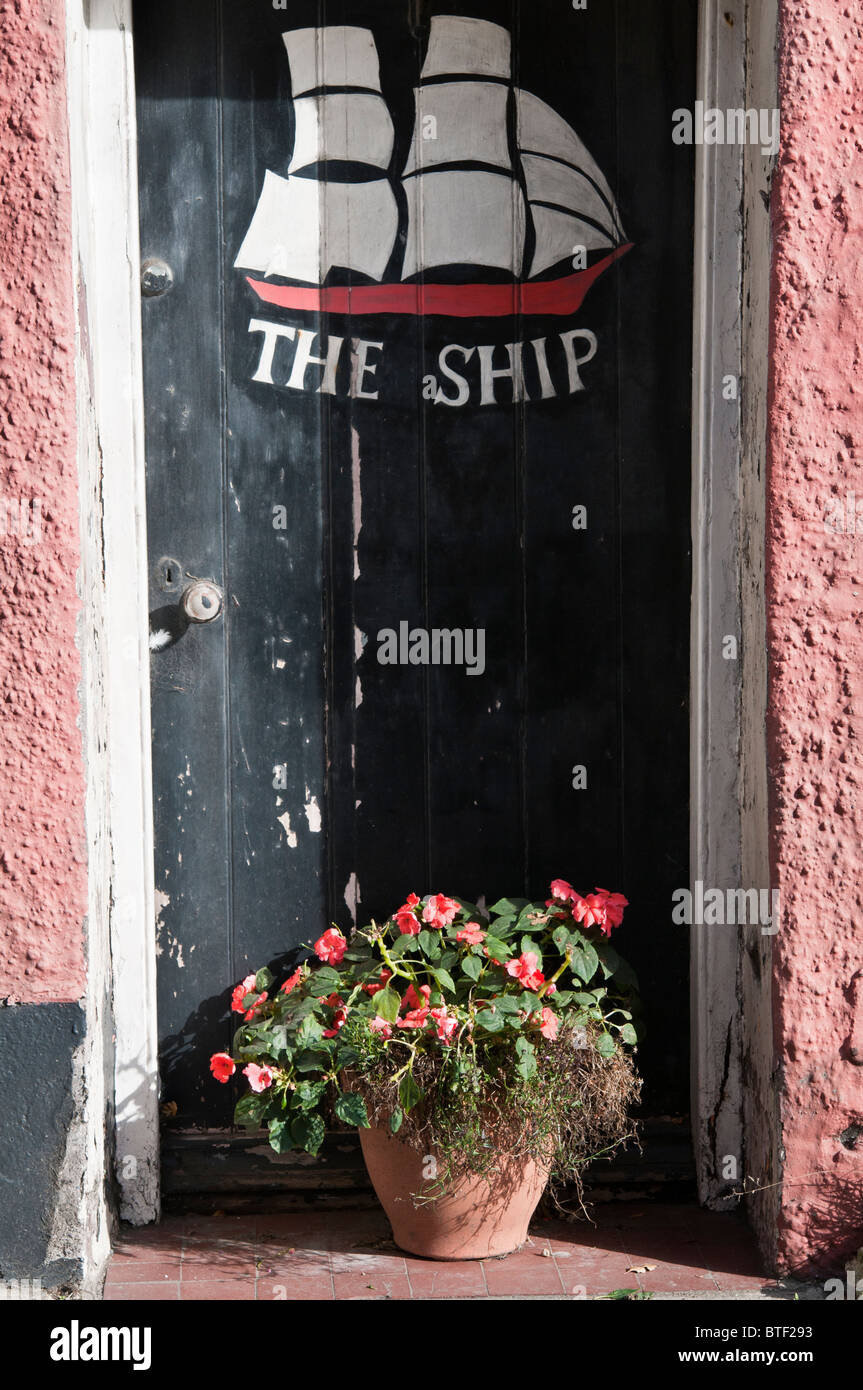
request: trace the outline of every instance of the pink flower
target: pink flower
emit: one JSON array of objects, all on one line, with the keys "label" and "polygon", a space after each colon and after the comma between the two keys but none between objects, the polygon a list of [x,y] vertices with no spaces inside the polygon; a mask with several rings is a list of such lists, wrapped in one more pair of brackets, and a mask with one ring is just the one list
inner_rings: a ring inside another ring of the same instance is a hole
[{"label": "pink flower", "polygon": [[625,907],[629,905],[628,900],[621,893],[610,893],[606,890],[597,887],[595,890],[596,896],[604,900],[608,927],[607,936],[611,929],[621,924]]},{"label": "pink flower", "polygon": [[430,1009],[430,1016],[435,1022],[436,1036],[445,1043],[449,1044],[458,1026],[458,1020],[456,1016],[448,1014],[445,1007]]},{"label": "pink flower", "polygon": [[273,1079],[273,1071],[267,1066],[260,1066],[254,1063],[249,1063],[243,1070],[243,1074],[248,1078],[251,1089],[259,1094],[271,1086]]},{"label": "pink flower", "polygon": [[244,1013],[243,1000],[247,994],[255,993],[255,974],[250,974],[241,983],[236,986],[232,994],[231,1011],[240,1013]]},{"label": "pink flower", "polygon": [[421,930],[421,926],[416,916],[414,909],[419,904],[420,900],[416,894],[410,893],[405,903],[397,911],[393,916],[398,926],[401,934],[418,935]]},{"label": "pink flower", "polygon": [[383,1039],[389,1039],[392,1035],[392,1028],[389,1022],[378,1016],[376,1016],[369,1021],[369,1028],[372,1032],[380,1035]]},{"label": "pink flower", "polygon": [[314,950],[321,961],[337,965],[341,963],[347,948],[347,940],[337,928],[330,928],[314,944]]},{"label": "pink flower", "polygon": [[598,895],[577,896],[574,900],[572,915],[575,920],[586,927],[597,925],[607,935],[606,927],[607,913],[605,900]]},{"label": "pink flower", "polygon": [[409,1012],[400,1019],[397,1026],[410,1029],[419,1029],[423,1028],[430,1011],[428,1007],[423,1007]]},{"label": "pink flower", "polygon": [[213,1054],[210,1060],[210,1069],[215,1079],[222,1083],[226,1083],[236,1070],[236,1064],[229,1054],[223,1052]]},{"label": "pink flower", "polygon": [[284,983],[281,988],[280,992],[289,994],[301,980],[303,975],[302,967],[300,965]]},{"label": "pink flower", "polygon": [[481,944],[485,938],[485,934],[476,922],[468,922],[463,928],[456,933],[456,940],[471,945]]},{"label": "pink flower", "polygon": [[423,921],[434,928],[442,928],[451,924],[459,910],[459,905],[453,900],[442,894],[432,895],[426,904],[422,912]]},{"label": "pink flower", "polygon": [[508,962],[506,966],[506,971],[511,977],[519,979],[525,988],[536,990],[544,983],[544,975],[536,969],[538,958],[535,952],[529,952],[516,959]]},{"label": "pink flower", "polygon": [[418,993],[412,984],[410,984],[402,1000],[400,1008],[406,1008],[416,1010],[427,1006],[430,1000],[431,988],[429,985],[421,985]]},{"label": "pink flower", "polygon": [[551,1008],[545,1007],[541,1011],[540,1033],[546,1038],[550,1040],[555,1040],[557,1036],[559,1023],[557,1016]]},{"label": "pink flower", "polygon": [[550,890],[553,899],[563,902],[575,899],[578,895],[569,883],[561,879],[555,879],[550,886]]}]

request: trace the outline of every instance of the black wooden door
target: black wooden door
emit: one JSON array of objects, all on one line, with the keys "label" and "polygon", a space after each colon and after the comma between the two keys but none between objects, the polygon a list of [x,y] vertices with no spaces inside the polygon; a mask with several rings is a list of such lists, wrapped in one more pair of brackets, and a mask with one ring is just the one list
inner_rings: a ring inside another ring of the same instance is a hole
[{"label": "black wooden door", "polygon": [[[164,1089],[182,1125],[229,1126],[232,1096],[207,1074],[209,1053],[230,1045],[229,987],[260,964],[283,964],[327,925],[389,914],[412,892],[543,895],[552,876],[623,891],[631,901],[619,945],[640,971],[651,1031],[640,1055],[652,1112],[688,1109],[687,941],[670,922],[671,890],[688,883],[689,380],[690,376],[692,152],[671,142],[672,112],[693,100],[696,5],[679,0],[600,0],[577,10],[566,1],[310,0],[147,0],[135,7],[143,260],[149,262],[143,304],[147,430],[160,1022]],[[223,615],[203,624],[182,618],[182,594],[193,581],[211,581],[225,593]]]}]

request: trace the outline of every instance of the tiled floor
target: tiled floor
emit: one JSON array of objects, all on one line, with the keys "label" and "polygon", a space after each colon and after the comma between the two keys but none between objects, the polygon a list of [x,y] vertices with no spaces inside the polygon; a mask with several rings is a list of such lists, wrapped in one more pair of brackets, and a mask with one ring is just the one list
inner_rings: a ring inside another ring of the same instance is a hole
[{"label": "tiled floor", "polygon": [[478,1262],[436,1262],[402,1254],[392,1243],[387,1219],[377,1209],[256,1216],[193,1216],[168,1218],[157,1227],[124,1228],[109,1268],[104,1295],[105,1300],[265,1300],[563,1298],[602,1298],[619,1289],[637,1289],[654,1293],[716,1296],[780,1287],[761,1273],[752,1236],[736,1216],[707,1212],[694,1206],[627,1203],[594,1208],[595,1226],[583,1221],[551,1220],[535,1222],[528,1245],[505,1258]]}]

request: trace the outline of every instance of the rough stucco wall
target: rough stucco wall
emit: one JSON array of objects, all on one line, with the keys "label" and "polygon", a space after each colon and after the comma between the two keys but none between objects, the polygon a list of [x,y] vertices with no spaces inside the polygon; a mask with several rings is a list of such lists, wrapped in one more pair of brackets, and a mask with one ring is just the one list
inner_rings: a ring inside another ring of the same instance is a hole
[{"label": "rough stucco wall", "polygon": [[75,419],[73,315],[63,5],[59,0],[2,0],[0,14],[0,243],[6,250],[0,275],[0,498],[6,504],[41,500],[41,539],[29,544],[6,523],[0,544],[0,800],[5,826],[0,847],[0,1000],[31,1002],[77,1000],[84,992],[83,924],[87,892],[84,829],[84,777],[77,691],[81,668],[75,643],[79,551]]},{"label": "rough stucco wall", "polygon": [[780,1113],[785,1160],[778,1230],[778,1263],[782,1269],[826,1268],[863,1241],[863,800],[860,793],[863,665],[861,546],[852,534],[825,530],[824,517],[830,499],[863,494],[859,462],[863,448],[863,296],[863,14],[849,0],[782,0],[780,11],[779,92],[782,114],[782,148],[773,190],[774,267],[769,439],[767,612],[770,666],[768,735],[771,787],[771,857],[774,883],[781,889],[783,926],[774,941],[775,1052],[780,1068]]}]

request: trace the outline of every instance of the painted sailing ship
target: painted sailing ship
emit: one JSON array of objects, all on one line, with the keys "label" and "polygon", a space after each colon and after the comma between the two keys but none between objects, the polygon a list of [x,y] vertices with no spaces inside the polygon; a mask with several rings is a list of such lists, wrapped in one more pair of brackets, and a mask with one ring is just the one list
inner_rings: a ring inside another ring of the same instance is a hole
[{"label": "painted sailing ship", "polygon": [[[628,249],[614,197],[605,176],[573,128],[544,101],[514,84],[510,31],[489,21],[457,16],[432,17],[428,48],[415,94],[416,114],[410,153],[398,179],[404,195],[398,197],[392,169],[396,131],[381,89],[379,58],[371,30],[350,25],[300,29],[284,33],[291,77],[296,136],[286,176],[268,170],[254,215],[235,262],[261,300],[287,308],[360,313],[442,314],[462,317],[573,313],[599,275]],[[454,285],[434,278],[452,265],[496,274],[497,280]],[[324,285],[331,268],[356,273],[375,283]],[[383,281],[400,243],[404,249],[398,278]],[[576,247],[599,258],[571,273]],[[540,278],[559,266],[557,278]]]}]

